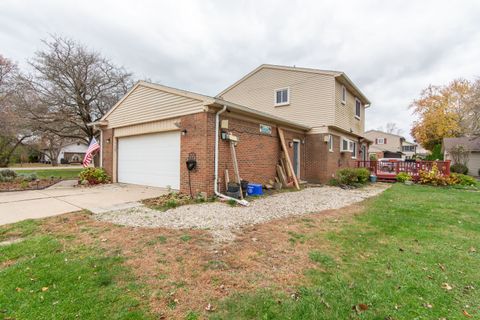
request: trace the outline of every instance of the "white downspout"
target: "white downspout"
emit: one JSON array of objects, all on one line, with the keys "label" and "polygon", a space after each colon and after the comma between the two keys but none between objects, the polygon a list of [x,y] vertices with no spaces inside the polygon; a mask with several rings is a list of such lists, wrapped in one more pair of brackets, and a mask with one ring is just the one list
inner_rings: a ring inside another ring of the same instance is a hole
[{"label": "white downspout", "polygon": [[[233,200],[242,205],[247,206],[249,205],[249,202],[245,200],[239,200],[228,196],[223,194],[218,191],[218,171],[219,141],[219,118],[220,114],[221,114],[227,110],[227,106],[225,105],[224,104],[223,108],[216,113],[215,126],[215,159],[214,166],[215,170],[214,187],[214,191],[217,196],[221,198],[229,200]],[[242,192],[241,189],[240,192]]]}]

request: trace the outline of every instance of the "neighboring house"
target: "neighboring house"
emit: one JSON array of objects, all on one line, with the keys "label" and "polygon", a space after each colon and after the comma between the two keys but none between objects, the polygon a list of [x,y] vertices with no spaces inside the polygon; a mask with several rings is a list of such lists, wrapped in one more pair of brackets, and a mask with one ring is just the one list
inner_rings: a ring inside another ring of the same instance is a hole
[{"label": "neighboring house", "polygon": [[[137,83],[102,119],[94,124],[101,129],[101,164],[112,177],[112,181],[164,187],[169,186],[182,192],[205,192],[211,196],[214,189],[216,159],[215,154],[216,137],[218,137],[218,185],[220,190],[225,190],[224,173],[227,168],[233,180],[233,167],[229,142],[223,139],[226,134],[216,135],[216,128],[222,133],[234,135],[239,139],[236,148],[240,177],[251,182],[266,183],[276,176],[276,166],[280,161],[281,149],[277,128],[284,128],[288,152],[299,179],[314,182],[325,182],[340,168],[354,165],[354,161],[365,158],[368,151],[369,140],[364,137],[365,108],[371,103],[342,72],[325,71],[310,69],[262,65],[217,96],[212,97],[142,81]],[[197,168],[189,174],[186,165],[187,158],[196,158]]]},{"label": "neighboring house", "polygon": [[[62,147],[58,155],[57,160],[57,164],[66,163],[80,163],[82,162],[88,147],[85,143],[81,142],[77,142],[75,143],[71,143]],[[48,163],[52,161],[51,160],[48,155],[48,151],[47,153],[45,149],[45,153],[41,155],[40,162]]]},{"label": "neighboring house", "polygon": [[370,130],[365,132],[366,137],[373,142],[369,150],[369,154],[376,154],[377,159],[386,158],[397,158],[399,159],[405,156],[402,151],[405,138],[401,136],[390,133],[385,132],[378,130]]},{"label": "neighboring house", "polygon": [[474,176],[480,176],[480,137],[461,137],[459,138],[444,138],[442,146],[442,152],[444,152],[444,160],[452,160],[450,152],[452,148],[459,145],[463,145],[470,152],[468,161],[467,166],[469,170],[468,174]]},{"label": "neighboring house", "polygon": [[415,143],[404,140],[402,143],[402,150],[401,150],[403,154],[402,158],[405,159],[413,159],[416,157],[417,153],[417,149],[418,145]]}]

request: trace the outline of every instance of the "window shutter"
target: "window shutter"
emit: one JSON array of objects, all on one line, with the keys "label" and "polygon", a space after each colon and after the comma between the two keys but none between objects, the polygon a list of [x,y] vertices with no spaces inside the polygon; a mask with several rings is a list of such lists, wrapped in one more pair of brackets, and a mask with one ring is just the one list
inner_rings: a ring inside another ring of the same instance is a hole
[{"label": "window shutter", "polygon": [[375,144],[378,144],[378,140],[379,139],[375,138]]},{"label": "window shutter", "polygon": [[387,144],[387,138],[384,138],[384,144]]}]

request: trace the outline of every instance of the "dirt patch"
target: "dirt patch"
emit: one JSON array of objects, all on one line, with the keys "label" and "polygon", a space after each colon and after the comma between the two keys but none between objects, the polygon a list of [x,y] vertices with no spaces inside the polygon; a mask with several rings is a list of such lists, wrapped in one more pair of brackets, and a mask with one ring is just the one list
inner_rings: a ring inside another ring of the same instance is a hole
[{"label": "dirt patch", "polygon": [[[146,284],[150,309],[162,319],[183,319],[190,310],[206,315],[205,308],[210,302],[215,308],[219,300],[233,293],[273,287],[291,293],[303,280],[303,271],[315,265],[309,258],[309,253],[312,249],[328,253],[335,257],[339,249],[330,247],[324,236],[328,232],[337,230],[346,221],[362,210],[362,205],[358,204],[338,210],[327,210],[320,213],[286,218],[246,227],[236,230],[236,240],[227,244],[217,244],[207,230],[181,230],[161,228],[141,228],[117,226],[106,222],[92,220],[87,213],[70,214],[45,220],[42,227],[44,232],[68,236],[74,235],[74,243],[99,246],[105,250],[107,254],[126,256],[125,264],[133,270],[139,282]],[[67,246],[71,240],[63,240]]]},{"label": "dirt patch", "polygon": [[0,247],[5,246],[16,243],[22,242],[25,239],[21,238],[13,238],[0,242]]},{"label": "dirt patch", "polygon": [[57,183],[61,180],[59,179],[42,179],[37,182],[35,181],[16,181],[4,182],[0,182],[0,192],[12,191],[16,191],[35,190],[44,189]]}]

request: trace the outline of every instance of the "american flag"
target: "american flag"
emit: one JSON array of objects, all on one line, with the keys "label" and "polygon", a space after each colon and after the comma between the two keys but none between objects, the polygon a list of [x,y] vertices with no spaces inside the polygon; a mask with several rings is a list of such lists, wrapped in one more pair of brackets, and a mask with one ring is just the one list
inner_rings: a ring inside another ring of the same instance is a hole
[{"label": "american flag", "polygon": [[100,149],[100,146],[94,137],[93,137],[87,150],[83,161],[83,166],[86,167],[91,163],[93,156],[96,151]]}]

